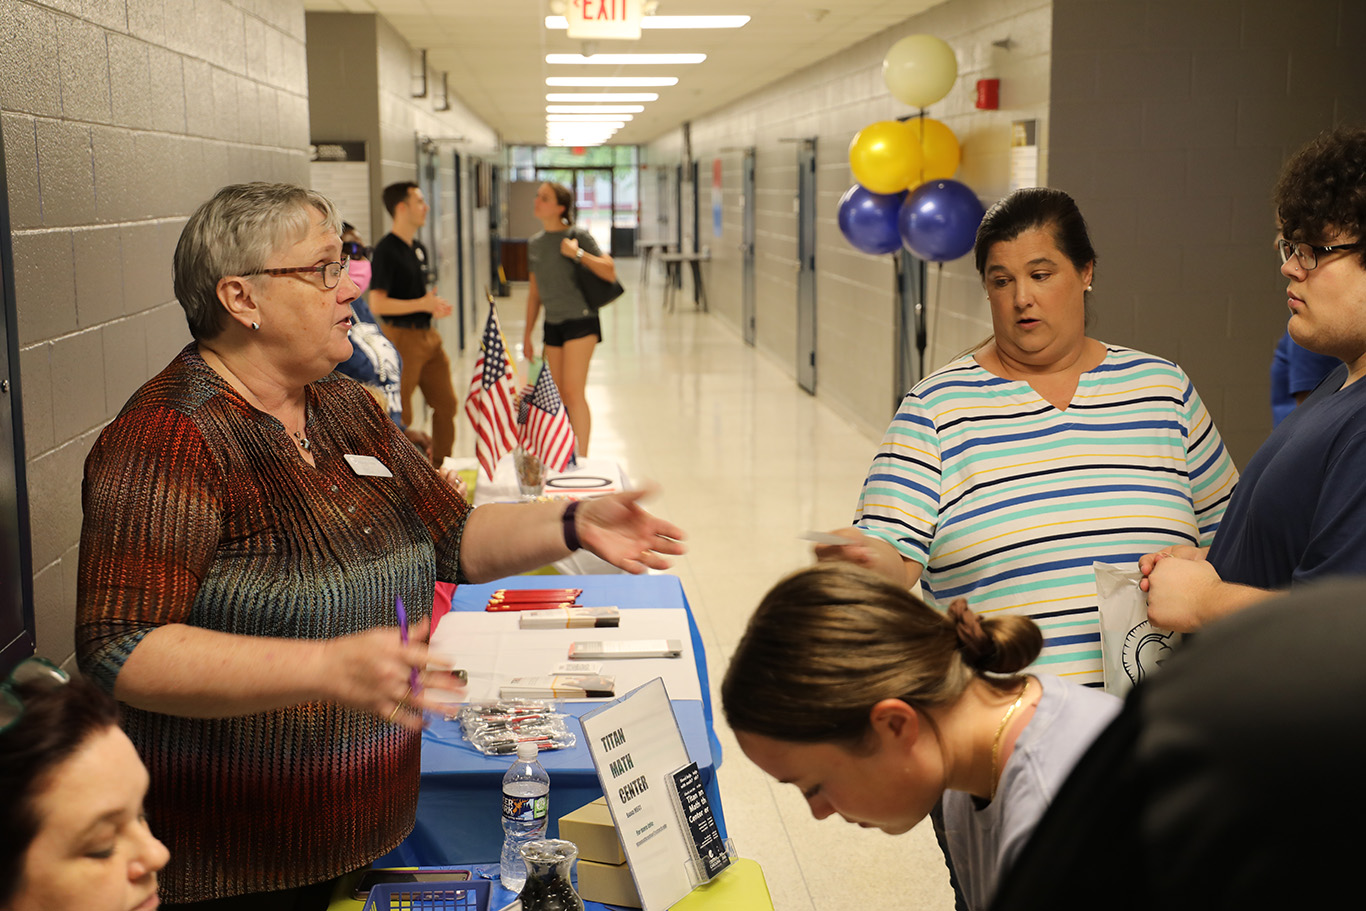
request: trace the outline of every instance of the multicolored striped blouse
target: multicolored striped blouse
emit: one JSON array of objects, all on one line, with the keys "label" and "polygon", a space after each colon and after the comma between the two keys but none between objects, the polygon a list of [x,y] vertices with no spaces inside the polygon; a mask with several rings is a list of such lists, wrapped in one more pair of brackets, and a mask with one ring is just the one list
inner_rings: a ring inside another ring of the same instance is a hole
[{"label": "multicolored striped blouse", "polygon": [[1109,346],[1103,363],[1083,375],[1069,408],[1060,412],[1028,384],[995,376],[965,356],[918,383],[904,398],[866,478],[855,522],[863,530],[891,542],[903,556],[926,566],[921,582],[927,601],[942,607],[962,595],[979,614],[1014,613],[1031,616],[1042,628],[1046,643],[1035,668],[1083,685],[1102,685],[1100,641],[1093,563],[1133,564],[1143,555],[1174,543],[1206,545],[1213,539],[1238,475],[1204,404],[1183,371],[1171,362],[1129,349]]},{"label": "multicolored striped blouse", "polygon": [[[164,624],[186,624],[239,635],[320,640],[396,624],[395,596],[402,596],[413,622],[429,614],[435,579],[456,579],[466,508],[361,386],[336,374],[307,387],[307,434],[317,467],[300,460],[295,442],[276,419],[253,408],[205,364],[192,345],[132,397],[118,417],[103,431],[86,463],[77,617],[78,654],[82,670],[110,691],[125,661],[146,634]],[[147,807],[153,830],[170,847],[171,859],[160,880],[163,900],[180,903],[316,883],[360,867],[396,846],[413,826],[420,768],[420,736],[359,710],[321,702],[233,718],[193,719],[126,708],[124,724],[152,774]],[[359,476],[343,454],[372,455],[392,471],[393,478]]]}]

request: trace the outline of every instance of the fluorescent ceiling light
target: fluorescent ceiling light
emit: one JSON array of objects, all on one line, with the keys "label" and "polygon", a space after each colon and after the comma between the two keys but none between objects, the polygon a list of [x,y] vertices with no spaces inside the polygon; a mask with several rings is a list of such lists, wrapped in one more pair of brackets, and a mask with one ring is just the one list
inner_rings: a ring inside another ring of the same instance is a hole
[{"label": "fluorescent ceiling light", "polygon": [[612,133],[623,127],[624,123],[619,121],[605,122],[572,121],[574,122],[547,122],[546,128],[548,133]]},{"label": "fluorescent ceiling light", "polygon": [[632,115],[626,114],[546,114],[547,123],[569,123],[606,124],[611,123],[621,127],[633,119]]},{"label": "fluorescent ceiling light", "polygon": [[[747,24],[751,17],[746,15],[708,15],[686,16],[666,16],[654,15],[641,17],[641,27],[645,29],[707,29],[738,28]],[[563,16],[546,16],[545,27],[554,30],[567,30],[567,19]]]},{"label": "fluorescent ceiling light", "polygon": [[587,103],[585,102],[600,103],[651,102],[659,99],[658,93],[547,93],[544,99],[549,102]]},{"label": "fluorescent ceiling light", "polygon": [[579,142],[596,141],[600,142],[604,139],[611,139],[616,130],[599,130],[595,132],[589,132],[581,130],[572,131],[554,130],[545,130],[545,139],[578,139]]},{"label": "fluorescent ceiling light", "polygon": [[548,121],[546,127],[548,132],[559,132],[563,133],[574,132],[596,133],[601,132],[614,132],[625,125],[624,121]]},{"label": "fluorescent ceiling light", "polygon": [[553,87],[654,87],[673,86],[678,83],[678,77],[658,77],[644,76],[642,77],[546,77],[546,85]]},{"label": "fluorescent ceiling light", "polygon": [[630,114],[641,113],[645,110],[643,105],[558,105],[552,104],[546,106],[546,112],[550,114]]},{"label": "fluorescent ceiling light", "polygon": [[591,56],[585,56],[581,54],[546,54],[545,63],[553,65],[655,65],[700,64],[706,60],[707,55],[699,53],[683,54],[595,54]]}]

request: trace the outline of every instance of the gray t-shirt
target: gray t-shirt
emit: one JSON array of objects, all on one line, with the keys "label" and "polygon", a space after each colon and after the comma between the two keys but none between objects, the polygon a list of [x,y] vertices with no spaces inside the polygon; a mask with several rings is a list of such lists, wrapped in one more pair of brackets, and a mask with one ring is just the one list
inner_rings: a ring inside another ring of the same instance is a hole
[{"label": "gray t-shirt", "polygon": [[527,244],[531,272],[535,277],[547,324],[558,324],[595,315],[593,308],[587,304],[576,282],[574,272],[578,265],[560,252],[561,241],[567,236],[574,238],[587,254],[601,255],[600,248],[589,232],[575,225],[563,231],[551,232],[541,231],[532,236]]},{"label": "gray t-shirt", "polygon": [[[995,799],[982,809],[975,808],[973,795],[959,791],[946,791],[943,800],[946,836],[950,858],[969,910],[987,909],[1002,876],[1018,856],[1055,794],[1085,751],[1121,709],[1122,701],[1100,690],[1071,684],[1052,676],[1033,675],[1043,689],[1033,717],[1021,733],[1001,775]],[[1128,824],[1128,820],[1116,820],[1116,825]]]}]

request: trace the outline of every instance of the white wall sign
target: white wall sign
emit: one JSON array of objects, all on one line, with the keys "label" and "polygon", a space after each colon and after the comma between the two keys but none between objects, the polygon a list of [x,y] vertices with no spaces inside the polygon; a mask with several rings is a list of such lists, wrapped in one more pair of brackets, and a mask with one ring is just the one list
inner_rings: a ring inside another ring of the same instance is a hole
[{"label": "white wall sign", "polygon": [[343,219],[358,227],[365,240],[372,243],[378,239],[367,236],[370,229],[370,176],[365,143],[358,141],[316,141],[310,145],[310,187],[329,199],[339,211]]},{"label": "white wall sign", "polygon": [[1012,121],[1011,138],[1009,188],[1011,192],[1022,188],[1038,186],[1038,159],[1037,120]]},{"label": "white wall sign", "polygon": [[565,10],[568,37],[576,39],[617,39],[636,40],[640,38],[643,0],[568,0]]}]

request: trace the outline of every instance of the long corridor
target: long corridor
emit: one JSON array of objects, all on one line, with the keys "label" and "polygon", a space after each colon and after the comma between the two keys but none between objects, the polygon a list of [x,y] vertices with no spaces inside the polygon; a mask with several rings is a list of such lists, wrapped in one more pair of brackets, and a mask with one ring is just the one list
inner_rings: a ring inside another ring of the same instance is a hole
[{"label": "long corridor", "polygon": [[[691,308],[689,286],[674,314],[662,310],[663,278],[656,271],[645,288],[634,288],[601,312],[605,338],[590,369],[588,396],[593,412],[592,456],[618,458],[636,484],[655,482],[662,488],[649,507],[687,530],[689,553],[676,564],[704,639],[723,759],[719,777],[727,826],[740,854],[762,864],[776,908],[785,911],[848,911],[871,908],[951,909],[953,904],[943,860],[927,823],[898,838],[848,824],[837,816],[815,821],[797,788],[772,781],[744,758],[722,719],[717,688],[734,647],[760,597],[781,576],[810,562],[810,545],[796,537],[804,530],[824,530],[848,523],[877,442],[806,393],[768,357],[745,344],[732,328]],[[507,343],[516,348],[523,336],[526,285],[515,285],[512,297],[497,301]],[[463,398],[476,354],[470,350],[456,369],[456,386]],[[473,455],[472,434],[462,416],[456,455]],[[635,260],[620,263],[624,285],[639,280]]]}]

